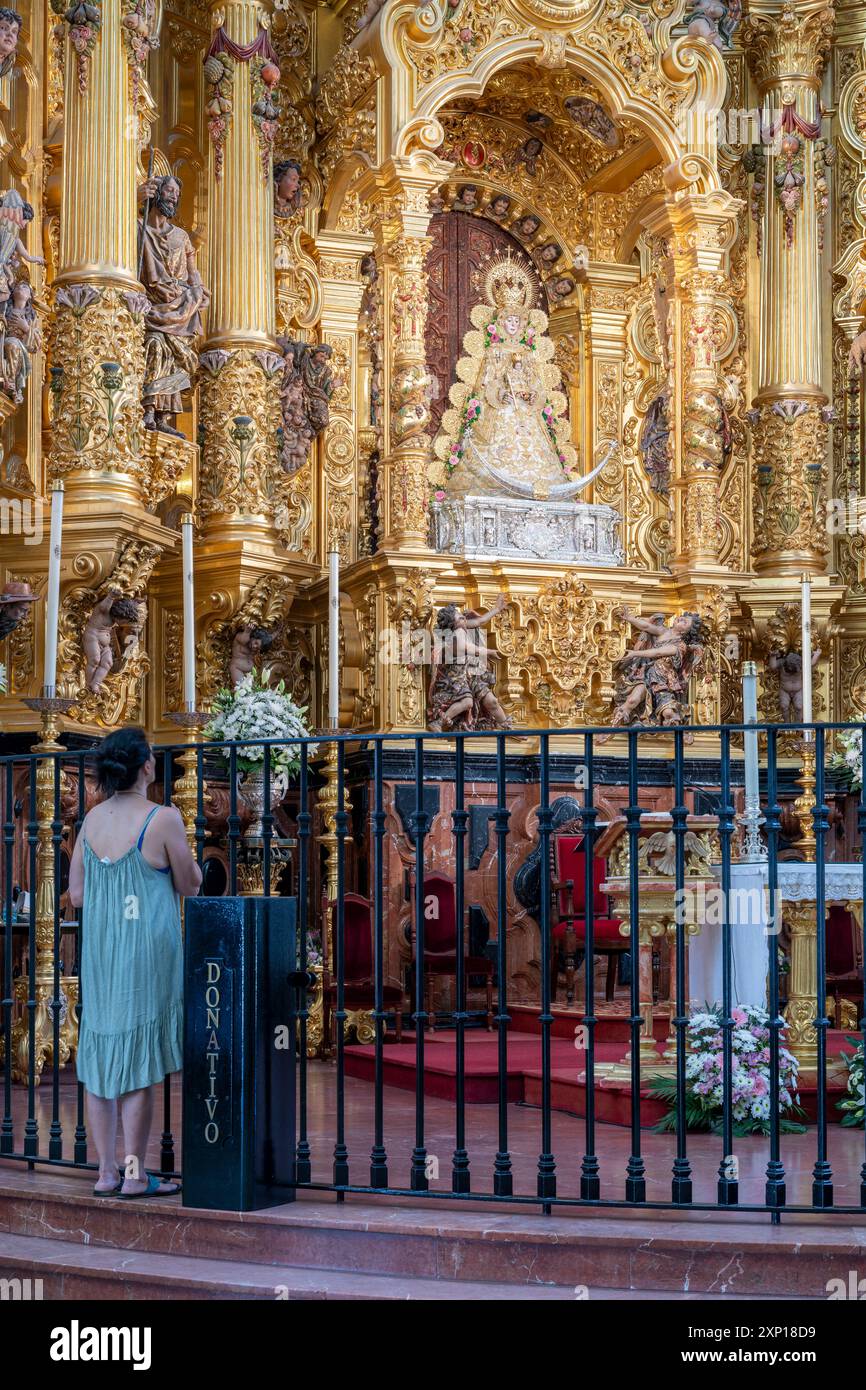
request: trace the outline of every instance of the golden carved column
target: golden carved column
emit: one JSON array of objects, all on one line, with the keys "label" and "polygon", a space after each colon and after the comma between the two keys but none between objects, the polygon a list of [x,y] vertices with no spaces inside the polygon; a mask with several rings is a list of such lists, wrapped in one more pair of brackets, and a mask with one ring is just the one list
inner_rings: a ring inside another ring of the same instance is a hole
[{"label": "golden carved column", "polygon": [[377,203],[374,231],[385,313],[385,356],[383,392],[387,408],[383,425],[383,457],[380,467],[380,500],[383,549],[410,551],[426,548],[428,531],[428,468],[431,446],[429,405],[433,383],[426,362],[427,283],[426,260],[431,244],[426,234],[429,222],[429,196],[451,167],[429,154],[422,161],[392,160],[370,180],[370,188],[361,193]]},{"label": "golden carved column", "polygon": [[675,509],[675,568],[692,576],[696,570],[718,572],[721,537],[720,491],[723,465],[723,387],[718,364],[724,352],[726,338],[720,301],[726,284],[729,251],[736,233],[735,215],[741,205],[729,193],[717,194],[693,194],[670,200],[647,220],[647,231],[664,240],[667,277],[664,290],[668,303],[667,329],[675,365],[673,418],[675,435],[675,462],[672,492]]},{"label": "golden carved column", "polygon": [[367,484],[357,473],[359,414],[358,356],[360,331],[359,316],[365,284],[360,272],[361,261],[371,248],[370,238],[351,233],[321,232],[317,238],[322,304],[319,332],[321,342],[333,349],[330,361],[335,383],[329,409],[329,424],[316,447],[320,450],[320,487],[318,503],[320,555],[324,564],[326,551],[337,547],[342,567],[358,559],[358,530],[361,507],[360,489]]},{"label": "golden carved column", "polygon": [[[280,424],[279,378],[283,368],[275,343],[273,195],[270,152],[264,145],[252,113],[263,57],[236,60],[223,50],[224,77],[219,89],[230,92],[231,110],[223,127],[211,131],[208,180],[208,286],[212,295],[207,317],[207,337],[200,359],[200,411],[202,450],[198,506],[208,550],[218,543],[233,549],[274,550],[273,517],[286,481],[277,459],[277,430]],[[215,41],[222,28],[230,41],[246,50],[269,24],[269,9],[257,0],[231,0],[211,6]]]},{"label": "golden carved column", "polygon": [[147,484],[148,468],[142,445],[140,396],[143,364],[143,298],[136,271],[136,173],[137,133],[121,0],[104,0],[89,52],[83,63],[67,34],[65,63],[64,140],[59,273],[55,282],[55,315],[50,335],[52,407],[50,474],[66,478],[67,514],[98,500],[104,508],[108,487],[120,505],[138,506]]},{"label": "golden carved column", "polygon": [[[790,0],[785,4],[754,3],[744,26],[744,45],[757,85],[760,102],[779,126],[772,144],[767,145],[761,265],[760,340],[758,389],[752,413],[755,502],[753,556],[756,572],[793,577],[803,571],[822,574],[829,547],[825,515],[828,427],[823,376],[821,251],[815,189],[817,140],[797,125],[819,122],[821,78],[830,51],[834,21],[833,0]],[[801,188],[799,204],[785,206],[775,183],[776,176],[787,175]]]}]

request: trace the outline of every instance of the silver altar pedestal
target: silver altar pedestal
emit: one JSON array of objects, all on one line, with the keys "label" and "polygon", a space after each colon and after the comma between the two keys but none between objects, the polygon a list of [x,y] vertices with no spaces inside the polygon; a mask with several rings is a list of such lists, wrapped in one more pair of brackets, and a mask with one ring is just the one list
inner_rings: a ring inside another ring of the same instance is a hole
[{"label": "silver altar pedestal", "polygon": [[553,559],[591,566],[610,567],[624,564],[625,558],[619,535],[620,515],[608,505],[575,502],[469,496],[464,499],[447,499],[432,503],[435,549],[441,553],[460,555],[470,559]]}]

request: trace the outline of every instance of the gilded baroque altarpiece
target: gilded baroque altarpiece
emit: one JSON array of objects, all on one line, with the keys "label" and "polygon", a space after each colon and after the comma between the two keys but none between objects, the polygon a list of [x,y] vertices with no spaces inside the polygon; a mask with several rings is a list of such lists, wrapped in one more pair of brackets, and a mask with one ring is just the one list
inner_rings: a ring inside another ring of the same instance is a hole
[{"label": "gilded baroque altarpiece", "polygon": [[[446,603],[488,609],[501,591],[509,603],[490,628],[498,694],[515,724],[555,727],[610,721],[615,665],[628,640],[623,612],[703,615],[711,652],[692,683],[691,712],[704,723],[737,716],[740,662],[759,659],[764,714],[778,718],[778,689],[766,660],[786,639],[801,572],[811,574],[822,649],[815,707],[836,718],[866,718],[866,551],[857,524],[828,525],[835,500],[863,494],[858,386],[848,372],[866,298],[866,15],[853,0],[752,0],[713,36],[692,0],[228,0],[100,0],[86,26],[70,26],[63,5],[25,4],[16,54],[0,76],[2,367],[3,578],[45,593],[48,536],[26,528],[58,478],[66,489],[58,685],[73,702],[64,727],[89,734],[135,718],[162,736],[181,700],[180,515],[194,513],[199,703],[206,705],[226,679],[232,636],[244,623],[266,627],[274,639],[269,661],[322,724],[327,695],[326,554],[336,548],[341,565],[341,725],[360,730],[425,728],[427,673],[410,638]],[[584,476],[605,459],[580,499],[618,514],[622,563],[597,569],[547,554],[517,559],[437,552],[431,527],[434,443],[490,256],[515,256],[530,278],[561,383],[563,448]],[[142,620],[97,691],[88,689],[82,644],[88,613],[112,590],[138,603]],[[22,697],[39,693],[44,654],[39,603],[6,641],[5,730],[33,729]]]}]

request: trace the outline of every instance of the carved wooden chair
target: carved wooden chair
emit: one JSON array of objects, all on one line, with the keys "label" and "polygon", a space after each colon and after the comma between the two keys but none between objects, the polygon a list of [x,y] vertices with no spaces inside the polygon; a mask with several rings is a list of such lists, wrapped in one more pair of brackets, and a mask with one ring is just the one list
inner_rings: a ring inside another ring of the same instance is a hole
[{"label": "carved wooden chair", "polygon": [[852,912],[837,903],[829,908],[826,929],[827,969],[826,974],[828,1013],[836,1029],[856,1029],[858,1025],[856,1005],[863,1003],[863,937]]},{"label": "carved wooden chair", "polygon": [[[344,1005],[347,1013],[346,1030],[353,1029],[359,1043],[369,1043],[375,1040],[375,1024],[369,1013],[375,1008],[375,976],[372,903],[368,899],[358,894],[347,892],[344,896]],[[383,982],[383,1008],[388,1012],[394,1011],[396,1042],[401,1042],[404,993],[400,986]],[[324,986],[325,1008],[330,1019],[337,1005],[337,981],[327,973],[327,962]],[[323,912],[329,911],[326,898],[323,903]]]},{"label": "carved wooden chair", "polygon": [[[456,916],[456,891],[454,881],[441,873],[430,873],[424,877],[423,893],[425,905],[423,967],[425,991],[425,1011],[428,1016],[428,1029],[433,1029],[433,1015],[430,1007],[431,985],[433,976],[444,976],[456,978],[458,939]],[[493,963],[487,956],[473,956],[468,953],[467,931],[464,923],[462,935],[465,976],[483,976],[486,990],[486,1018],[488,1032],[493,1028]],[[417,932],[413,921],[413,957],[416,951]]]},{"label": "carved wooden chair", "polygon": [[[555,1004],[559,982],[560,954],[564,955],[566,982],[566,1005],[571,1006],[574,1001],[575,958],[578,950],[586,947],[586,885],[584,839],[583,834],[565,833],[554,836],[552,841],[553,871],[552,889],[554,910],[551,932],[551,1001]],[[618,955],[629,949],[629,940],[619,935],[620,919],[611,915],[609,898],[600,890],[607,873],[606,861],[596,855],[592,865],[593,897],[593,953],[607,957],[605,996],[607,1001],[613,1000]]]}]

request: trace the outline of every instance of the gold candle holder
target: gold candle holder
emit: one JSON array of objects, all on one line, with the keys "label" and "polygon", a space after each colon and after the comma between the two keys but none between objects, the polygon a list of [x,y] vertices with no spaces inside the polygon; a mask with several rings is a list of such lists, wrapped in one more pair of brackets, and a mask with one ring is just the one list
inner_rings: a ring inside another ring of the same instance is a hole
[{"label": "gold candle holder", "polygon": [[798,847],[803,855],[804,862],[814,863],[816,847],[812,811],[815,804],[815,787],[816,783],[815,770],[816,757],[814,740],[806,738],[801,743],[802,768],[796,782],[803,789],[793,804],[801,827],[801,837]]},{"label": "gold candle holder", "polygon": [[[198,798],[198,758],[197,747],[188,747],[178,758],[184,773],[174,785],[174,801],[181,813],[191,850],[195,851],[195,839]],[[185,710],[164,713],[164,717],[187,731],[189,742],[194,746],[200,744],[202,731],[211,718],[211,714],[201,711]],[[202,802],[207,789],[202,776]]]},{"label": "gold candle holder", "polygon": [[[328,744],[324,772],[324,782],[318,796],[324,829],[316,838],[318,843],[324,846],[327,852],[325,892],[322,910],[322,965],[311,967],[312,972],[317,978],[309,1010],[308,1033],[308,1055],[317,1055],[326,1058],[332,1054],[330,1028],[325,1026],[325,995],[328,983],[334,974],[334,946],[335,918],[338,890],[338,867],[336,819],[338,808],[338,742],[332,739]],[[352,810],[344,785],[343,809],[347,814]]]},{"label": "gold candle holder", "polygon": [[[37,825],[36,884],[30,884],[30,892],[35,891],[35,1010],[33,1048],[32,1055],[27,1002],[29,995],[29,973],[16,981],[15,996],[22,1008],[13,1027],[11,1043],[13,1080],[26,1084],[32,1064],[37,1086],[45,1064],[54,1058],[55,924],[56,885],[53,838],[55,791],[55,755],[63,750],[57,739],[59,717],[74,706],[74,699],[42,696],[24,699],[23,703],[40,715],[40,739],[31,750],[34,755],[43,755],[36,768],[35,820]],[[78,998],[78,981],[73,975],[60,978],[59,998],[61,1006],[66,1002],[58,1037],[58,1064],[63,1067],[77,1050],[77,1023],[75,1008]],[[63,785],[62,767],[58,774]]]}]

